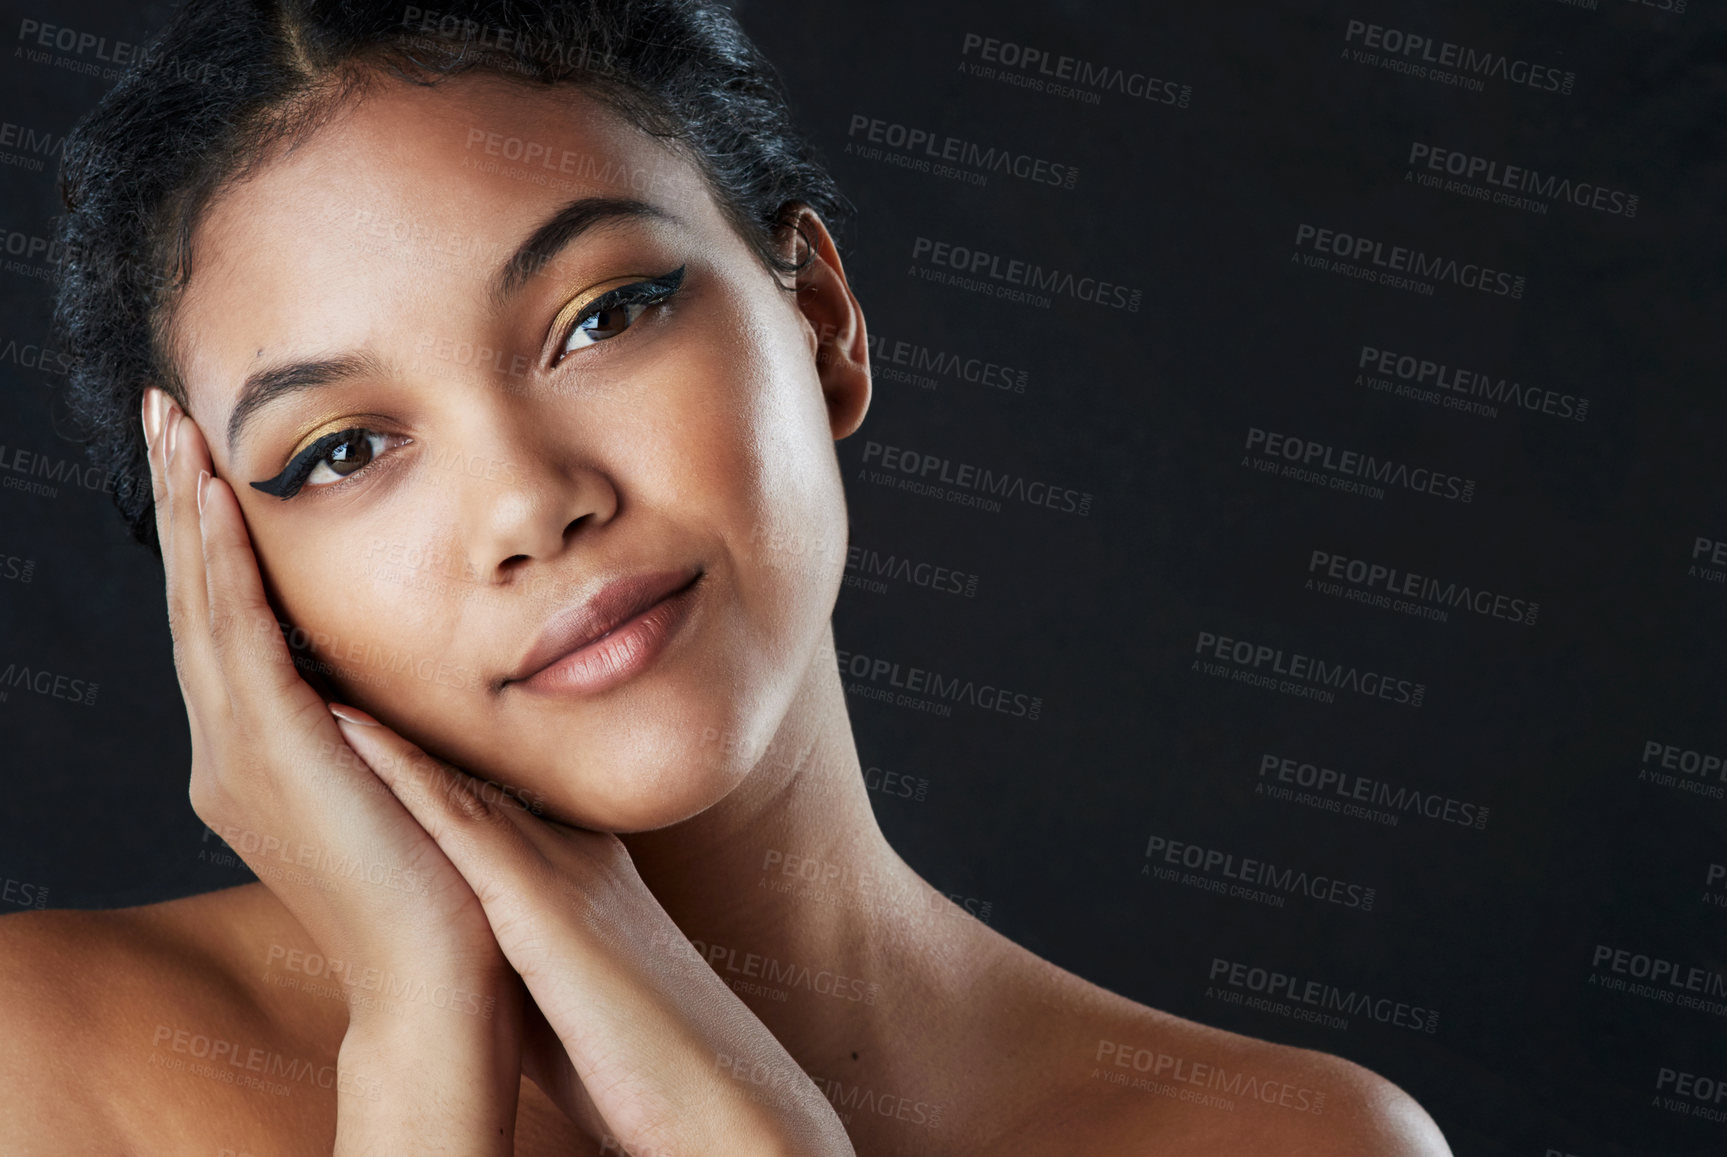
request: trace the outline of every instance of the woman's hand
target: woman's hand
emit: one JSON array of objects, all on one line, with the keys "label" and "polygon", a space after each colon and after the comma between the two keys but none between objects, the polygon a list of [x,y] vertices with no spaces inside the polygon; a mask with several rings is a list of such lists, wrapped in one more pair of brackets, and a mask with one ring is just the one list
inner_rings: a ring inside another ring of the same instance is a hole
[{"label": "woman's hand", "polygon": [[[147,389],[144,414],[177,673],[187,709],[193,752],[190,796],[195,812],[241,856],[316,941],[322,953],[385,977],[383,1004],[353,1004],[339,1062],[337,1154],[431,1151],[454,1135],[474,1138],[461,1153],[511,1153],[520,1073],[521,987],[498,947],[477,896],[434,841],[346,743],[329,706],[297,672],[266,594],[236,497],[213,469],[201,431],[164,393]],[[418,750],[380,725],[367,726],[367,756],[409,763]]]},{"label": "woman's hand", "polygon": [[478,781],[422,753],[387,742],[380,729],[342,724],[349,743],[401,800],[466,879],[483,906],[498,944],[533,996],[523,1054],[525,1072],[608,1152],[625,1151],[650,1157],[746,1157],[851,1155],[854,1151],[833,1107],[762,1022],[711,969],[641,880],[625,847],[618,838],[539,818],[511,799],[478,791]]}]

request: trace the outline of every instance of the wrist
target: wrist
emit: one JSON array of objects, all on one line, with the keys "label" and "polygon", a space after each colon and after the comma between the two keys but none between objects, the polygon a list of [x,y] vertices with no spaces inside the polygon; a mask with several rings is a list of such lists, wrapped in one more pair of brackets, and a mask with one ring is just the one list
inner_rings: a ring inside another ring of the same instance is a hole
[{"label": "wrist", "polygon": [[[429,1004],[396,1004],[369,1010],[355,1010],[338,1052],[338,1133],[335,1157],[382,1152],[401,1152],[458,1151],[480,1157],[506,1157],[512,1150],[521,1065],[520,1044],[521,999],[519,986],[494,993],[489,1018],[440,1010]],[[444,980],[445,987],[457,988],[461,982]]]},{"label": "wrist", "polygon": [[412,966],[343,964],[327,972],[341,986],[349,1010],[350,1028],[385,1033],[393,1026],[450,1021],[457,1023],[467,1019],[490,1023],[508,1011],[521,983],[505,963],[475,967],[459,965],[432,966],[422,961]]}]

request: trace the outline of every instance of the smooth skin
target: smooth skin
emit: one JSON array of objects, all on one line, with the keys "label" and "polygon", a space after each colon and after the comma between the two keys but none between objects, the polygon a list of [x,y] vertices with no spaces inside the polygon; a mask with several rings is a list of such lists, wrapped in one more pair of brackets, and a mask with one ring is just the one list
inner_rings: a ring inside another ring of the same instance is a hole
[{"label": "smooth skin", "polygon": [[[1392,1084],[1342,1059],[1205,1028],[1108,993],[1012,944],[919,879],[882,838],[863,784],[828,623],[843,571],[844,499],[833,443],[861,426],[870,395],[864,320],[826,227],[806,209],[783,251],[809,259],[795,276],[771,274],[729,225],[688,160],[583,97],[469,75],[429,89],[383,83],[215,202],[194,236],[192,279],[170,322],[186,405],[148,390],[144,410],[177,668],[192,733],[191,805],[257,871],[261,883],[139,909],[15,914],[0,921],[0,982],[12,999],[0,1038],[0,1148],[8,1153],[273,1154],[1289,1154],[1436,1157],[1450,1152],[1427,1114]],[[513,681],[547,618],[612,578],[699,567],[690,613],[652,665],[597,695],[542,695]],[[284,501],[252,489],[317,437],[356,425],[379,432],[379,456],[359,471]],[[585,230],[500,296],[498,265],[559,207],[579,197],[633,197],[657,210]],[[584,297],[682,265],[684,287],[600,340],[570,347],[560,325]],[[228,439],[242,380],[259,369],[347,355],[366,372],[276,399]],[[563,168],[500,161],[508,140],[534,143]],[[290,652],[281,622],[312,646]]]}]

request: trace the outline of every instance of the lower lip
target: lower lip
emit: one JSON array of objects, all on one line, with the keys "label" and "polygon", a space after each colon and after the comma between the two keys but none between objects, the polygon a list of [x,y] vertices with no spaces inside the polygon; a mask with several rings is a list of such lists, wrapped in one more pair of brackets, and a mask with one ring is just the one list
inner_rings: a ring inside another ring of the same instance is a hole
[{"label": "lower lip", "polygon": [[561,658],[529,678],[511,685],[539,693],[593,695],[621,684],[647,668],[661,654],[688,617],[700,579],[614,628],[610,633]]}]

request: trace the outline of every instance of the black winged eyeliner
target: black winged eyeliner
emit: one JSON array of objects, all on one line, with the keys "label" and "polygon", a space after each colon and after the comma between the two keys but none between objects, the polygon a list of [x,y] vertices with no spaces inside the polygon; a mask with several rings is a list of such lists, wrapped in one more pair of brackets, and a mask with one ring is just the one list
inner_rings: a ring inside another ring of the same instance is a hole
[{"label": "black winged eyeliner", "polygon": [[[681,265],[667,274],[617,287],[604,293],[583,307],[564,330],[559,341],[559,354],[554,360],[555,365],[567,351],[563,350],[570,338],[585,321],[608,311],[631,305],[650,306],[664,302],[676,293],[681,286],[686,267]],[[311,474],[330,451],[358,434],[370,433],[365,427],[351,427],[321,436],[293,457],[279,474],[270,479],[249,483],[253,488],[282,500],[290,499],[300,491]]]},{"label": "black winged eyeliner", "polygon": [[295,456],[278,475],[270,479],[249,483],[254,488],[283,500],[291,498],[298,492],[324,455],[356,434],[365,431],[357,427],[330,433],[316,440]]}]

